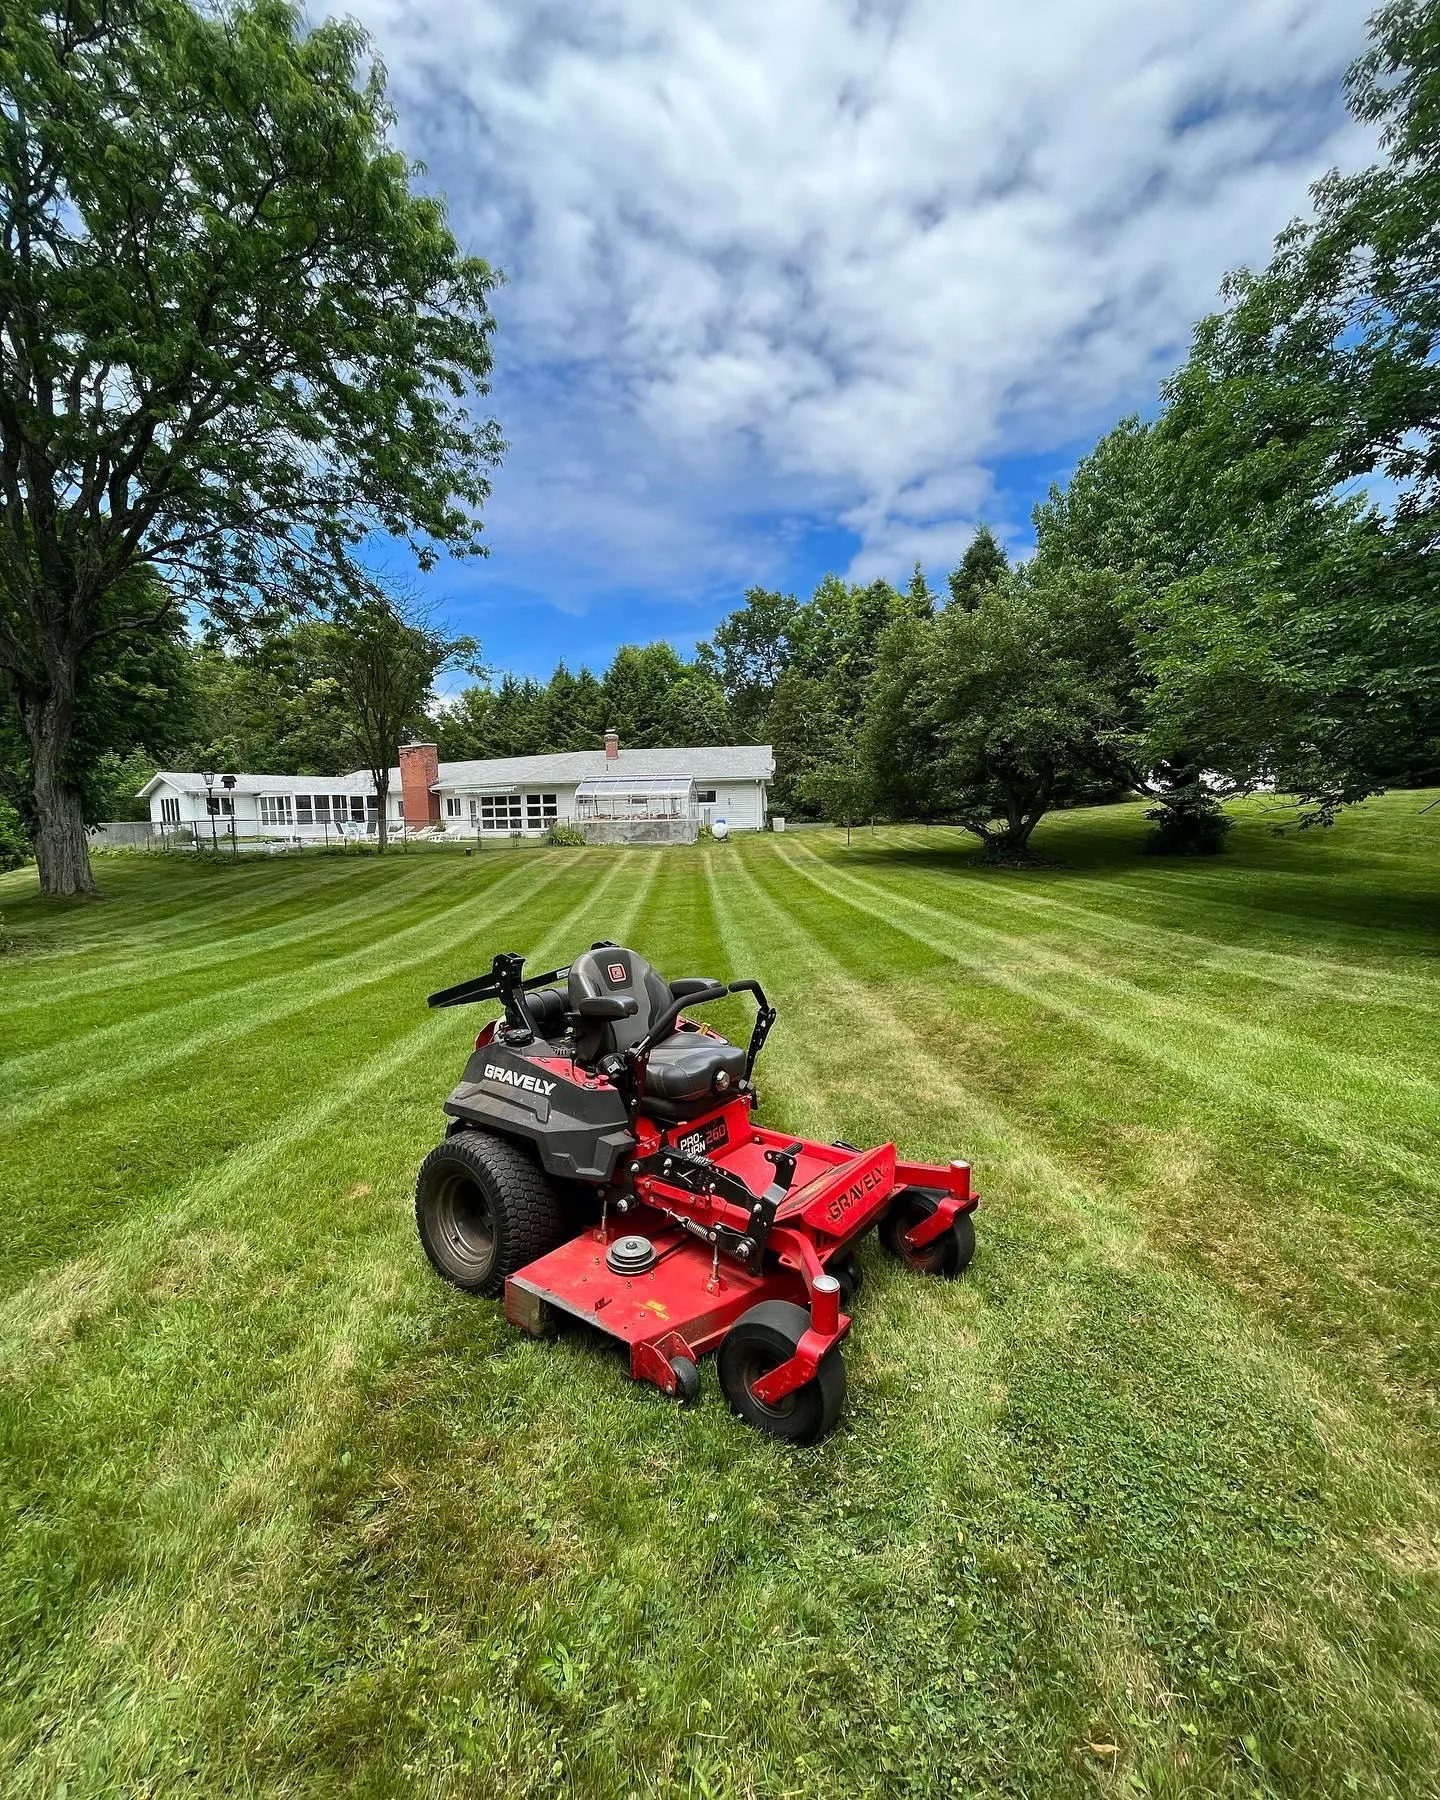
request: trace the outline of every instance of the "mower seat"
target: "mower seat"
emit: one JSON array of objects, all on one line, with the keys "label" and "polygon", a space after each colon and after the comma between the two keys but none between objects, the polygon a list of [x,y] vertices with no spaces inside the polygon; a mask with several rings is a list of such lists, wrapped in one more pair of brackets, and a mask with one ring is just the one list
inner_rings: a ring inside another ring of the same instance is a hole
[{"label": "mower seat", "polygon": [[[580,1020],[576,1026],[577,1057],[591,1067],[601,1056],[624,1051],[641,1040],[687,986],[677,982],[678,993],[638,954],[624,947],[604,945],[586,952],[571,965],[567,984],[571,1008],[578,1011],[580,999],[593,996],[628,996],[636,1001],[636,1013],[618,1020]],[[678,1031],[661,1040],[649,1054],[644,1087],[645,1097],[666,1113],[690,1112],[740,1081],[744,1075],[746,1051],[721,1039],[697,1032]],[[724,1089],[716,1089],[716,1079],[722,1072],[729,1077]]]},{"label": "mower seat", "polygon": [[570,1009],[579,1013],[582,1000],[606,997],[633,999],[637,1008],[629,1017],[613,1020],[578,1019],[575,1030],[577,1057],[591,1067],[601,1056],[626,1050],[643,1038],[672,1001],[671,988],[641,956],[624,947],[606,945],[583,953],[570,966],[567,984]]}]

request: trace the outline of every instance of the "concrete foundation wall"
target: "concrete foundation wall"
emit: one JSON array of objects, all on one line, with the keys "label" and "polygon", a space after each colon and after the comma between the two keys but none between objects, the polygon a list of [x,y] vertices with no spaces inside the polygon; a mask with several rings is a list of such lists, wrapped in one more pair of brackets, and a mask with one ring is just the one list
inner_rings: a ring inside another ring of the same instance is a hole
[{"label": "concrete foundation wall", "polygon": [[686,844],[695,842],[698,834],[698,820],[692,819],[665,820],[589,821],[582,826],[587,843],[593,845],[655,845]]}]

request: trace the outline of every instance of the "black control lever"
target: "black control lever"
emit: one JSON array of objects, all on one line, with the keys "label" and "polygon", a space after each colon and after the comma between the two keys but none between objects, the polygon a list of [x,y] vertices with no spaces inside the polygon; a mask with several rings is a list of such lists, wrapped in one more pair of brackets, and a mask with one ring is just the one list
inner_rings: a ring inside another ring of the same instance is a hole
[{"label": "black control lever", "polygon": [[431,994],[427,1003],[430,1007],[450,1007],[497,999],[505,1000],[507,1007],[514,1006],[518,1017],[518,996],[551,983],[569,974],[569,965],[540,975],[526,977],[523,973],[525,957],[514,953],[500,953],[494,957],[491,970],[486,974]]},{"label": "black control lever", "polygon": [[784,1148],[769,1148],[764,1153],[764,1157],[775,1167],[775,1177],[763,1196],[764,1200],[777,1204],[788,1195],[794,1179],[798,1158],[803,1153],[804,1145],[800,1140],[794,1140]]}]

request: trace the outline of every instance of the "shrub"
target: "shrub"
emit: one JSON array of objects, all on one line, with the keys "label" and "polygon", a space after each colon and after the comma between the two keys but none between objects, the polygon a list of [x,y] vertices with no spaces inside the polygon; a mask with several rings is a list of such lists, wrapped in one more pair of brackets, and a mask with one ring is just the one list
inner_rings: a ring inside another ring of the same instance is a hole
[{"label": "shrub", "polygon": [[1202,796],[1190,802],[1176,806],[1159,805],[1146,809],[1145,816],[1153,825],[1144,842],[1144,849],[1152,854],[1171,855],[1215,855],[1223,849],[1225,837],[1234,824],[1214,799]]},{"label": "shrub", "polygon": [[585,847],[587,842],[583,832],[579,826],[569,823],[557,822],[549,828],[545,838],[547,844],[560,847]]},{"label": "shrub", "polygon": [[0,797],[0,872],[19,868],[30,859],[32,852],[30,840],[18,813],[8,801]]}]

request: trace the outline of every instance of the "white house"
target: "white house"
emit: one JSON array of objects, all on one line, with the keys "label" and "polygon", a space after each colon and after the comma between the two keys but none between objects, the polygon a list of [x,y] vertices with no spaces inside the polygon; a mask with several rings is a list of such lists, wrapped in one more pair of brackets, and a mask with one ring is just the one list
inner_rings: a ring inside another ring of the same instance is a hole
[{"label": "white house", "polygon": [[[771,746],[719,746],[621,750],[615,733],[608,733],[604,749],[440,764],[434,744],[404,745],[399,767],[391,770],[387,823],[394,829],[439,831],[457,837],[538,836],[556,822],[579,822],[594,838],[683,841],[722,818],[732,830],[761,830],[767,822],[767,787],[775,772]],[[156,830],[210,829],[212,798],[217,832],[248,840],[259,838],[306,842],[348,835],[374,835],[379,814],[374,780],[367,770],[338,777],[215,775],[208,789],[203,774],[161,771],[142,789]]]},{"label": "white house", "polygon": [[[374,829],[377,813],[374,781],[367,770],[334,777],[265,776],[248,774],[214,775],[208,788],[203,773],[160,771],[140,791],[140,797],[149,799],[151,822],[161,830],[176,830],[193,825],[210,832],[209,799],[216,801],[216,828],[223,835],[234,825],[237,835],[246,840],[264,836],[321,840]],[[390,818],[397,826],[402,815],[398,779],[392,791]]]}]

